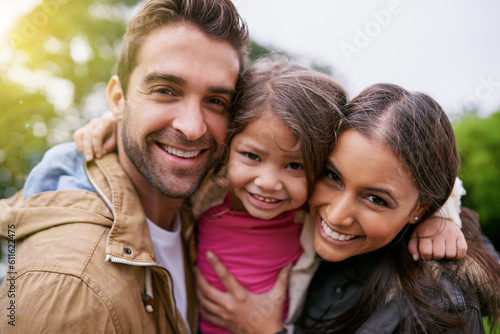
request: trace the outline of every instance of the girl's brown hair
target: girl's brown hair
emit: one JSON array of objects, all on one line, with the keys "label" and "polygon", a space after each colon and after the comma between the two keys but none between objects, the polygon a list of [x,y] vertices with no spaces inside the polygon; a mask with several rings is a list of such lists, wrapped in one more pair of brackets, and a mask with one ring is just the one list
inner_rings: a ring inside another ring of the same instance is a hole
[{"label": "girl's brown hair", "polygon": [[282,56],[274,54],[257,60],[250,68],[245,71],[238,83],[236,89],[238,93],[232,106],[233,112],[228,129],[226,143],[221,164],[215,170],[219,172],[227,163],[229,146],[234,136],[243,131],[248,124],[270,110],[285,123],[298,140],[297,149],[301,150],[304,162],[304,168],[308,183],[308,190],[310,195],[315,181],[320,175],[327,157],[329,155],[334,131],[341,118],[341,108],[347,101],[347,95],[341,86],[326,75],[311,69],[303,67]]}]

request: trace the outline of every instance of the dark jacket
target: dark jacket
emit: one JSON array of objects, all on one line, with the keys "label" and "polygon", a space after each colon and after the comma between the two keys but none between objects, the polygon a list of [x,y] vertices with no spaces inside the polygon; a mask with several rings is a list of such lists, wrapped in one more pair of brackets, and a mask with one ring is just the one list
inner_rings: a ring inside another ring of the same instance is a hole
[{"label": "dark jacket", "polygon": [[[323,321],[335,318],[351,308],[364,292],[366,273],[376,266],[378,261],[369,254],[337,263],[322,261],[310,285],[303,310],[295,333],[316,332],[314,329],[324,325]],[[407,319],[400,317],[406,310],[407,304],[402,291],[391,291],[384,302],[377,307],[355,333],[362,334],[381,334],[404,333],[402,327]],[[471,318],[465,333],[484,333],[481,310],[478,300],[467,299],[457,282],[445,274],[441,278],[442,286],[451,298],[453,305],[443,296],[435,295],[435,302],[444,312],[451,312],[455,306],[460,314]],[[429,261],[429,265],[439,268],[439,261]],[[446,333],[464,333],[460,330],[446,330]],[[460,265],[464,266],[468,260],[463,260]],[[395,298],[399,293],[400,298]],[[301,324],[303,329],[299,329]]]}]

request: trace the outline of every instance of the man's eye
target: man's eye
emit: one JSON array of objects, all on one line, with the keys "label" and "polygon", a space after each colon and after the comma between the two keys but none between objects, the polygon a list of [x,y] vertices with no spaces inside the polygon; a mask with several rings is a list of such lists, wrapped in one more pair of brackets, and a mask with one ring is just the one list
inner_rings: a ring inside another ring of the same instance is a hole
[{"label": "man's eye", "polygon": [[225,103],[223,100],[222,100],[215,98],[211,99],[210,98],[209,102],[214,104],[223,105],[224,107]]},{"label": "man's eye", "polygon": [[370,195],[366,198],[368,198],[368,200],[379,206],[388,207],[388,203],[386,201],[379,197],[375,195]]},{"label": "man's eye", "polygon": [[164,95],[173,95],[173,93],[170,89],[166,88],[156,88],[158,89],[154,89],[153,92],[156,93]]},{"label": "man's eye", "polygon": [[248,152],[243,152],[242,155],[243,155],[249,159],[251,160],[255,160],[255,161],[259,160],[259,156],[258,156],[255,154]]},{"label": "man's eye", "polygon": [[299,163],[294,163],[296,162],[292,163],[291,163],[287,165],[287,169],[288,168],[295,170],[301,170],[303,169],[303,165]]}]

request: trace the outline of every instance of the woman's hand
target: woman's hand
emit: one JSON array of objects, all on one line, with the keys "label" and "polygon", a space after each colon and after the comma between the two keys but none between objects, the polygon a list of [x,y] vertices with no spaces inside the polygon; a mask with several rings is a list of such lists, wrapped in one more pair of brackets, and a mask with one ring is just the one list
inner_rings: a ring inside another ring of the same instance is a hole
[{"label": "woman's hand", "polygon": [[101,117],[92,119],[88,124],[79,129],[74,133],[73,138],[79,150],[84,156],[86,161],[90,161],[95,157],[100,159],[103,155],[116,149],[116,129],[117,119],[111,114],[106,114]]},{"label": "woman's hand", "polygon": [[262,294],[254,294],[250,292],[237,281],[214,254],[209,251],[207,257],[221,281],[226,288],[228,292],[223,292],[211,286],[201,273],[197,267],[195,270],[197,285],[197,294],[200,304],[201,315],[208,321],[217,326],[222,327],[234,333],[275,333],[282,330],[283,305],[287,292],[288,277],[291,268],[291,264],[282,269],[279,274],[275,286],[270,290]]},{"label": "woman's hand", "polygon": [[419,258],[419,253],[422,258],[426,260],[439,260],[444,258],[449,259],[461,259],[466,255],[467,249],[467,244],[464,236],[457,224],[450,220],[436,217],[432,217],[420,223],[415,229],[408,244],[408,249],[417,262]]}]

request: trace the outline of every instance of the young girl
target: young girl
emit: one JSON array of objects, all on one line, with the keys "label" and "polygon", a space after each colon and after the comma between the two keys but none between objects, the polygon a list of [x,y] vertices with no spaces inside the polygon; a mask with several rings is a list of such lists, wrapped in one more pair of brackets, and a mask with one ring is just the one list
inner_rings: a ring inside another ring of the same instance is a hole
[{"label": "young girl", "polygon": [[[330,149],[334,127],[340,121],[340,107],[346,103],[346,94],[340,86],[325,75],[302,67],[281,58],[264,58],[252,65],[244,74],[237,87],[238,95],[235,102],[234,116],[229,125],[226,144],[227,149],[214,175],[215,181],[209,180],[193,198],[194,214],[201,213],[198,222],[198,267],[211,284],[223,290],[223,286],[207,260],[207,250],[217,254],[238,280],[254,293],[264,293],[274,286],[280,269],[299,260],[298,267],[310,276],[304,275],[291,291],[290,302],[293,308],[300,304],[303,290],[316,266],[312,245],[301,245],[300,236],[303,229],[304,205],[322,168],[322,164]],[[221,329],[201,318],[200,329],[202,333],[222,333]],[[288,302],[283,316],[288,315]],[[303,251],[308,246],[309,251]]]},{"label": "young girl", "polygon": [[[215,253],[239,282],[254,293],[267,292],[275,283],[280,269],[291,263],[295,264],[289,284],[289,297],[285,304],[284,318],[289,322],[293,321],[303,301],[304,293],[317,266],[312,240],[313,224],[304,226],[305,216],[304,205],[323,169],[324,162],[331,150],[336,125],[340,123],[341,117],[340,107],[344,105],[347,99],[344,90],[327,76],[277,57],[260,59],[245,72],[237,87],[238,91],[227,135],[226,148],[221,161],[211,177],[207,177],[199,192],[192,199],[193,212],[198,221],[198,266],[211,285],[224,289],[207,258],[208,251]],[[200,329],[202,333],[222,333],[222,329],[201,318]],[[202,308],[202,314],[211,316],[210,308]]]},{"label": "young girl", "polygon": [[[406,250],[411,232],[425,219],[438,210],[451,194],[458,169],[458,155],[451,125],[445,114],[436,102],[424,94],[410,93],[395,85],[375,85],[364,91],[345,107],[345,117],[336,130],[337,138],[334,148],[328,158],[323,175],[318,181],[309,200],[309,205],[315,224],[314,241],[315,251],[324,259],[309,286],[307,298],[295,332],[304,333],[484,333],[482,316],[486,314],[494,325],[498,322],[500,310],[500,265],[493,255],[487,251],[482,241],[478,223],[471,214],[463,215],[464,230],[469,246],[468,256],[462,261],[426,261],[414,262]],[[224,324],[229,328],[240,328],[246,332],[258,333],[260,327],[275,328],[280,325],[281,318],[270,318],[254,327],[245,315],[260,309],[242,304],[244,312],[228,311],[206,284],[202,284],[203,293],[199,294],[202,306],[217,310],[219,318],[231,319]],[[225,283],[230,286],[229,275],[213,257],[212,262]],[[245,295],[244,289],[233,284],[224,301],[228,304],[228,295]],[[252,297],[253,304],[263,304]]]}]

